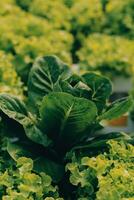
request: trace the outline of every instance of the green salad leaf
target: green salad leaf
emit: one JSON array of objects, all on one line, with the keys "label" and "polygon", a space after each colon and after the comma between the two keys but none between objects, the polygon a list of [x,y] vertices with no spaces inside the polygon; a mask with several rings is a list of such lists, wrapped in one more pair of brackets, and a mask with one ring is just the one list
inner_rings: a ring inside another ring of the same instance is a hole
[{"label": "green salad leaf", "polygon": [[57,140],[57,136],[60,142],[64,141],[64,145],[71,145],[85,136],[84,134],[87,133],[89,126],[93,123],[95,118],[97,114],[97,109],[94,103],[88,100],[83,98],[73,97],[72,95],[65,93],[52,93],[44,97],[40,110],[41,121],[41,125],[43,128],[44,132],[54,140]]},{"label": "green salad leaf", "polygon": [[8,117],[13,119],[20,123],[20,124],[24,124],[27,123],[28,119],[28,112],[26,107],[24,103],[19,99],[18,98],[11,95],[5,94],[1,94],[0,97],[0,108],[2,111],[3,112],[7,115],[8,115]]},{"label": "green salad leaf", "polygon": [[131,109],[133,105],[133,101],[132,98],[125,98],[118,100],[114,102],[108,107],[107,106],[107,110],[103,113],[102,114],[99,118],[101,120],[105,119],[109,120],[118,118],[119,117]]},{"label": "green salad leaf", "polygon": [[54,91],[54,86],[63,72],[65,72],[67,69],[67,65],[61,61],[58,57],[54,56],[47,56],[43,57],[37,58],[31,70],[29,75],[28,88],[28,94],[30,103],[34,106],[38,106],[43,97],[47,94],[53,91]]}]

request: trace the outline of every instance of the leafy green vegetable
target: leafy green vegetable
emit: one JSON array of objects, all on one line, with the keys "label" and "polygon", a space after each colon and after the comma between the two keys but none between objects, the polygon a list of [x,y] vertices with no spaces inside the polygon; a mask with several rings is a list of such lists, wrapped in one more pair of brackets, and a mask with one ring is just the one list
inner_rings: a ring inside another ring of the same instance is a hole
[{"label": "leafy green vegetable", "polygon": [[[91,125],[96,124],[95,119],[97,115],[97,109],[95,105],[91,100],[95,102],[98,108],[99,112],[106,106],[106,101],[109,96],[111,92],[111,84],[109,80],[104,77],[91,73],[87,73],[76,79],[76,77],[72,76],[66,79],[64,75],[67,71],[67,66],[55,56],[48,56],[43,58],[39,58],[35,63],[31,71],[29,76],[28,93],[28,110],[22,101],[16,99],[9,96],[3,95],[0,96],[0,106],[2,111],[11,118],[22,124],[23,127],[28,138],[35,142],[40,144],[45,147],[50,145],[53,143],[54,146],[61,145],[62,140],[66,141],[66,148],[72,146],[72,144],[77,143],[86,138],[89,137]],[[128,110],[127,102],[123,103],[121,115]],[[72,94],[77,97],[74,97],[69,94],[63,93],[66,87],[66,93],[67,92]],[[84,85],[77,87],[80,83],[84,84]],[[42,100],[43,96],[49,94]],[[89,95],[85,97],[85,92]],[[59,87],[53,85],[56,83]],[[54,91],[56,93],[48,94]],[[68,87],[72,88],[69,90],[67,89]],[[75,85],[72,85],[75,80]],[[129,102],[129,106],[132,104]],[[110,119],[112,116],[110,113]]]},{"label": "leafy green vegetable", "polygon": [[[71,70],[58,57],[71,64],[72,62],[79,65],[82,70],[96,70],[113,78],[114,75],[123,75],[132,76],[134,71],[133,41],[134,35],[133,21],[134,5],[132,0],[61,0],[5,0],[0,2],[0,94],[0,128],[0,199],[5,200],[63,200],[62,196],[66,199],[76,199],[80,200],[93,199],[102,199],[118,200],[133,199],[134,195],[134,187],[133,178],[134,174],[133,165],[133,153],[134,138],[127,135],[121,132],[115,132],[104,134],[101,121],[114,119],[119,117],[130,110],[133,103],[130,98],[117,101],[112,104],[108,103],[112,88],[110,80],[103,76],[91,72],[87,72],[81,75],[73,74]],[[66,166],[69,170],[65,173],[65,166],[69,159],[74,161]],[[32,67],[34,60],[38,56],[44,56],[37,59]],[[23,88],[26,96],[25,100],[23,94]],[[46,56],[54,53],[56,56]],[[25,91],[25,89],[28,79],[28,87]],[[70,180],[70,184],[68,178],[71,171]],[[25,82],[24,88],[21,80]]]},{"label": "leafy green vegetable", "polygon": [[9,169],[4,172],[0,174],[0,187],[2,187],[4,191],[4,195],[2,195],[2,199],[5,200],[9,199],[16,200],[27,199],[32,200],[37,199],[41,200],[46,199],[50,197],[51,198],[58,199],[59,197],[58,191],[58,187],[52,185],[52,181],[51,177],[46,174],[42,172],[37,174],[33,172],[33,163],[32,159],[24,157],[21,157],[16,160],[16,165],[15,163],[14,169]]},{"label": "leafy green vegetable", "polygon": [[120,116],[128,111],[132,108],[133,102],[132,98],[124,98],[126,99],[121,99],[114,102],[110,105],[104,113],[102,113],[101,117],[100,115],[100,120],[106,119],[109,120],[120,117]]},{"label": "leafy green vegetable", "polygon": [[68,81],[66,82],[64,81],[60,82],[61,90],[65,92],[73,94],[74,96],[83,97],[91,100],[95,103],[97,107],[99,112],[100,112],[105,108],[106,102],[109,97],[111,94],[112,90],[112,86],[110,80],[103,76],[101,76],[95,73],[90,72],[86,72],[81,76],[74,74],[66,80]]},{"label": "leafy green vegetable", "polygon": [[64,180],[65,171],[64,171],[66,160],[66,154],[72,153],[73,151],[78,150],[78,157],[81,157],[81,153],[95,149],[94,151],[104,151],[108,138],[122,138],[127,139],[120,134],[111,134],[106,136],[106,139],[103,135],[103,130],[100,136],[99,129],[103,128],[99,122],[103,119],[113,119],[127,112],[133,104],[130,98],[124,100],[113,104],[108,105],[108,99],[111,93],[112,88],[110,80],[100,75],[93,73],[86,72],[81,76],[72,74],[68,67],[60,59],[55,56],[45,56],[37,59],[34,64],[29,76],[28,87],[28,97],[25,102],[24,102],[13,96],[8,94],[0,94],[0,106],[2,122],[4,123],[3,131],[7,138],[8,144],[5,145],[10,156],[16,161],[21,156],[33,159],[33,170],[38,173],[43,172],[51,176],[54,182],[59,183]]},{"label": "leafy green vegetable", "polygon": [[[0,49],[4,51],[6,55],[11,54],[13,58],[13,64],[16,70],[26,83],[29,71],[35,58],[44,55],[55,54],[67,62],[72,63],[72,57],[75,64],[80,62],[85,64],[83,68],[88,67],[98,69],[104,73],[108,74],[113,71],[117,74],[131,75],[133,63],[133,41],[134,36],[133,25],[133,0],[118,1],[114,0],[76,0],[78,1],[70,0],[56,0],[52,1],[46,0],[44,3],[44,0],[6,0],[0,2],[0,19],[1,23],[0,36]],[[100,32],[100,37],[92,36],[92,34],[95,34]],[[120,38],[116,36],[124,36],[128,39]]]},{"label": "leafy green vegetable", "polygon": [[118,1],[114,0],[109,0],[106,6],[106,19],[107,17],[106,24],[106,32],[124,36],[127,36],[129,38],[134,38],[133,23],[133,8],[134,2],[130,0],[123,1],[121,0]]},{"label": "leafy green vegetable", "polygon": [[0,109],[7,115],[11,118],[17,121],[22,124],[23,124],[27,123],[28,119],[28,114],[25,104],[20,100],[16,97],[6,94],[1,94],[0,97]]},{"label": "leafy green vegetable", "polygon": [[100,76],[94,73],[86,73],[81,77],[83,78],[83,82],[85,83],[91,88],[92,92],[92,99],[96,104],[99,110],[100,107],[101,109],[102,110],[105,104],[107,99],[108,99],[111,94],[112,90],[112,86],[110,82],[106,77]]},{"label": "leafy green vegetable", "polygon": [[29,76],[28,89],[29,100],[32,101],[29,103],[33,103],[33,106],[37,106],[40,102],[44,96],[52,91],[54,91],[54,86],[55,84],[58,80],[61,75],[62,77],[62,71],[63,73],[66,69],[67,71],[67,65],[60,60],[60,59],[55,56],[46,56],[44,57],[38,58],[35,62],[32,68]]},{"label": "leafy green vegetable", "polygon": [[69,94],[65,93],[52,93],[44,97],[40,110],[41,122],[41,126],[42,126],[45,133],[51,138],[61,143],[63,142],[64,146],[70,145],[68,146],[70,146],[85,137],[85,133],[87,134],[88,129],[94,121],[95,118],[97,114],[97,109],[94,103],[86,99],[82,98],[74,97]]},{"label": "leafy green vegetable", "polygon": [[10,96],[8,95],[2,94],[0,97],[0,108],[8,117],[13,119],[20,123],[24,127],[27,137],[36,142],[38,141],[38,142],[44,146],[48,146],[51,143],[50,140],[48,140],[46,135],[43,135],[41,131],[36,125],[36,118],[34,118],[30,112],[28,112],[24,103],[20,100],[15,97]]},{"label": "leafy green vegetable", "polygon": [[82,40],[83,45],[81,49],[77,51],[77,55],[78,55],[80,61],[79,65],[81,70],[85,70],[98,71],[102,73],[104,75],[111,77],[113,80],[115,76],[132,76],[133,74],[133,66],[134,60],[133,55],[134,47],[134,43],[133,39],[132,41],[126,38],[122,38],[117,35],[117,36],[110,35],[97,33],[94,33],[89,35],[89,36]]},{"label": "leafy green vegetable", "polygon": [[127,144],[122,141],[109,140],[106,145],[109,147],[109,151],[99,155],[95,157],[83,157],[80,162],[74,159],[72,163],[67,163],[66,170],[70,170],[70,182],[76,186],[75,193],[75,198],[78,199],[84,198],[86,200],[90,198],[99,200],[100,199],[108,199],[112,200],[117,199],[129,199],[133,198],[134,194],[134,181],[133,179],[134,175],[133,162],[134,148],[131,144]]}]

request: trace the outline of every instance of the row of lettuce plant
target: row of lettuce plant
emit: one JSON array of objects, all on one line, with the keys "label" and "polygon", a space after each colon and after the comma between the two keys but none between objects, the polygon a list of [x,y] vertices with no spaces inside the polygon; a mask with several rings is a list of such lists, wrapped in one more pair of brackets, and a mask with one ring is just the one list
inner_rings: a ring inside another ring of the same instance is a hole
[{"label": "row of lettuce plant", "polygon": [[[58,56],[66,62],[70,63],[75,62],[79,62],[88,64],[87,67],[91,69],[97,67],[101,72],[105,71],[108,75],[107,69],[110,71],[114,71],[120,74],[129,74],[131,77],[131,71],[133,64],[133,59],[130,58],[133,53],[133,41],[131,44],[134,35],[133,26],[133,2],[130,0],[123,1],[109,0],[110,1],[102,0],[82,0],[74,1],[58,0],[51,1],[47,0],[32,0],[28,1],[20,0],[6,0],[0,2],[0,19],[1,23],[0,32],[0,49],[7,54],[10,53],[13,57],[13,64],[15,67],[17,72],[26,83],[28,74],[35,58],[43,55],[54,54]],[[105,55],[105,48],[107,44],[108,35],[112,36],[109,40],[109,46],[108,51],[112,52],[113,59],[110,59],[108,55]],[[94,40],[94,33],[106,34],[101,36],[98,41],[97,37],[95,42],[90,45],[91,40]],[[100,46],[100,51],[96,55],[95,47],[100,45],[99,40],[101,40],[104,44]],[[113,51],[109,49],[110,48],[114,49],[114,45],[116,45],[115,49],[117,49],[117,56],[113,55]],[[97,60],[101,59],[99,63],[94,61],[94,56]],[[82,55],[84,51],[89,56]],[[121,52],[123,47],[125,55]],[[116,37],[117,42],[114,42],[114,37]],[[121,40],[116,36],[122,36]],[[104,63],[104,69],[100,66]],[[125,40],[123,36],[128,37]]]},{"label": "row of lettuce plant", "polygon": [[[79,0],[77,1],[73,0],[67,1],[69,0],[57,0],[53,1],[46,0],[45,2],[42,0],[30,0],[26,1],[22,0],[14,0],[14,2],[24,10],[33,14],[34,15],[39,16],[47,20],[57,28],[60,28],[68,30],[73,30],[73,32],[81,33],[85,35],[92,32],[104,32],[110,34],[120,35],[124,35],[127,37],[133,38],[134,35],[133,30],[133,1],[129,0],[124,1],[120,0],[116,1],[117,0]],[[65,16],[61,15],[63,10],[64,15]],[[74,22],[71,25],[70,22]]]},{"label": "row of lettuce plant", "polygon": [[86,38],[81,38],[82,44],[83,42],[83,47],[77,52],[78,58],[79,56],[80,64],[79,62],[80,69],[85,70],[99,71],[103,74],[112,78],[121,76],[128,77],[132,77],[134,70],[133,65],[134,61],[133,57],[134,47],[134,41],[128,40],[128,39],[117,36],[112,36],[104,34],[95,33],[90,35]]},{"label": "row of lettuce plant", "polygon": [[[54,1],[55,3],[48,1],[47,3],[45,2],[46,7],[46,11],[44,13],[50,14],[52,17],[52,19],[43,18],[39,16],[35,15],[30,12],[27,12],[19,6],[15,0],[5,0],[4,2],[0,2],[1,11],[0,12],[0,19],[1,23],[0,32],[0,49],[7,54],[11,53],[13,57],[12,61],[18,74],[19,74],[24,81],[26,81],[28,76],[29,71],[34,59],[38,56],[46,55],[50,54],[54,54],[61,57],[65,61],[69,63],[73,62],[72,61],[71,56],[71,49],[73,41],[73,37],[69,30],[62,29],[61,27],[57,27],[57,25],[63,26],[62,22],[66,24],[66,22],[63,18],[62,12],[66,15],[65,13],[67,9],[63,3],[56,1]],[[37,11],[40,4],[36,7]],[[60,13],[58,8],[57,9],[60,5]],[[47,11],[47,6],[50,11]],[[67,24],[70,24],[68,20]],[[40,6],[39,10],[40,12]],[[55,6],[56,3],[56,7]]]},{"label": "row of lettuce plant", "polygon": [[[122,164],[123,169],[129,168],[127,172],[131,174],[131,168],[132,164],[131,155],[129,155],[130,161],[130,165],[125,167],[120,160],[120,156],[126,156],[123,161],[125,164],[129,153],[128,147],[133,150],[133,138],[123,133],[118,132],[103,134],[102,120],[111,120],[116,118],[130,110],[133,105],[133,101],[131,97],[121,99],[111,104],[108,101],[112,91],[112,86],[110,80],[103,76],[91,72],[87,72],[81,75],[73,74],[68,66],[56,56],[45,56],[36,59],[29,75],[28,84],[28,97],[23,101],[15,96],[7,94],[0,94],[1,128],[1,155],[6,156],[1,158],[1,169],[0,180],[4,180],[0,184],[0,189],[2,200],[11,199],[37,199],[41,200],[46,199],[58,199],[59,196],[65,199],[79,199],[83,198],[88,199],[92,196],[92,199],[99,198],[99,193],[103,193],[102,189],[102,185],[107,183],[101,181],[99,174],[103,176],[105,172],[107,177],[111,176],[111,171],[115,166],[115,172],[118,165]],[[90,162],[90,158],[86,157],[96,156],[100,153],[103,153],[94,159],[98,162],[102,158],[106,166],[100,170],[102,164],[98,163],[98,168],[94,168],[93,164],[97,167],[97,164]],[[117,150],[120,145],[123,149],[119,156],[119,161],[114,159],[115,153],[113,149],[116,145]],[[109,154],[108,152],[108,145],[112,146]],[[6,159],[7,166],[4,166],[4,159]],[[120,143],[116,142],[110,139],[114,139]],[[132,195],[131,190],[128,196]],[[128,146],[124,146],[127,141]]]}]

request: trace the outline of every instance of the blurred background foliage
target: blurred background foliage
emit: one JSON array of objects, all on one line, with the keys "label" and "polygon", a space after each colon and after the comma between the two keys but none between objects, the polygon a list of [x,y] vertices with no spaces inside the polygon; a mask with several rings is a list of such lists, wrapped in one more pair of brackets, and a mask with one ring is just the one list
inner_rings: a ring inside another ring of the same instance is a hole
[{"label": "blurred background foliage", "polygon": [[[21,86],[20,79],[26,84],[29,71],[35,58],[42,55],[55,54],[71,65],[76,63],[80,71],[89,70],[96,70],[111,77],[115,75],[133,76],[134,72],[134,59],[133,55],[134,51],[134,0],[63,0],[5,0],[0,2],[0,49],[2,53],[0,53],[0,62],[6,62],[3,66],[5,70],[4,73],[7,73],[10,68],[16,75],[11,77],[16,79],[16,88]],[[2,80],[4,85],[5,77],[3,73],[1,80]],[[4,55],[6,61],[2,61]],[[10,63],[10,67],[8,67],[7,61]],[[21,77],[17,77],[17,73]]]},{"label": "blurred background foliage", "polygon": [[13,56],[9,54],[6,54],[2,51],[0,51],[0,93],[2,92],[6,93],[10,93],[11,94],[16,95],[20,98],[24,97],[23,96],[22,91],[22,83],[19,77],[18,77],[16,72],[12,64],[12,62]]},{"label": "blurred background foliage", "polygon": [[84,38],[83,42],[82,40],[83,46],[77,53],[80,63],[81,68],[85,68],[86,67],[91,69],[92,70],[96,70],[100,71],[104,74],[110,76],[115,76],[122,75],[131,76],[131,75],[134,71],[134,40],[130,41],[129,39],[117,36],[96,33],[95,34],[91,34],[86,38]]}]

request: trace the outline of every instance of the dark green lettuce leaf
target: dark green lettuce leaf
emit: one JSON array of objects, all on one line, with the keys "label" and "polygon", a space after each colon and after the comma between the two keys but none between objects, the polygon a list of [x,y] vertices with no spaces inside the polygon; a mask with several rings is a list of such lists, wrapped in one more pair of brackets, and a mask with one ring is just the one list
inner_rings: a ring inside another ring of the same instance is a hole
[{"label": "dark green lettuce leaf", "polygon": [[28,95],[30,103],[33,109],[36,109],[36,105],[37,107],[40,103],[40,102],[45,95],[53,91],[54,91],[54,86],[58,79],[62,77],[60,76],[64,77],[64,75],[68,73],[68,68],[66,64],[61,61],[58,57],[54,56],[46,56],[44,57],[40,57],[36,59],[31,70],[29,75],[28,86]]},{"label": "dark green lettuce leaf", "polygon": [[99,110],[102,110],[105,106],[107,98],[108,99],[112,92],[112,87],[111,83],[109,79],[103,76],[99,75],[98,75],[94,73],[86,72],[88,73],[83,74],[82,77],[83,82],[90,88],[91,88],[91,93],[90,91],[91,96],[91,100],[95,102]]},{"label": "dark green lettuce leaf", "polygon": [[52,142],[49,137],[45,134],[44,133],[38,126],[39,125],[34,124],[30,124],[27,126],[24,125],[24,129],[27,137],[33,141],[33,142],[43,145],[45,147],[47,147],[51,145],[52,143]]},{"label": "dark green lettuce leaf", "polygon": [[0,97],[0,110],[10,118],[14,120],[18,123],[22,125],[25,131],[26,136],[33,141],[42,145],[45,146],[45,147],[50,145],[51,143],[50,139],[48,139],[47,135],[46,135],[39,129],[37,123],[38,125],[38,119],[36,119],[36,116],[29,112],[28,112],[26,107],[24,103],[20,100],[15,97],[12,96],[7,94],[1,94]]},{"label": "dark green lettuce leaf", "polygon": [[124,98],[116,101],[112,103],[108,108],[107,106],[107,110],[100,116],[99,115],[99,120],[110,120],[115,119],[121,116],[127,112],[132,108],[133,104],[133,100],[129,97],[128,98]]},{"label": "dark green lettuce leaf", "polygon": [[120,141],[122,140],[127,142],[131,144],[133,140],[132,140],[133,138],[127,134],[123,132],[110,132],[108,133],[99,135],[91,139],[90,140],[75,146],[75,147],[71,149],[71,151],[66,154],[66,159],[68,160],[72,159],[73,153],[79,159],[80,157],[87,156],[92,156],[97,155],[101,152],[106,152],[108,149],[107,142],[112,139],[117,140],[115,141]]},{"label": "dark green lettuce leaf", "polygon": [[76,142],[82,139],[85,135],[86,134],[89,127],[94,121],[97,114],[97,109],[94,103],[86,99],[82,98],[75,97],[69,94],[65,93],[60,93],[56,92],[58,93],[52,93],[44,97],[40,110],[41,122],[42,129],[43,129],[45,134],[46,134],[55,141],[58,141],[62,143],[64,140],[64,146],[69,145],[71,145]]},{"label": "dark green lettuce leaf", "polygon": [[15,97],[11,95],[5,94],[0,94],[0,110],[4,113],[10,118],[14,119],[15,120],[21,124],[25,124],[29,123],[29,119],[28,114],[29,116],[27,109],[25,105],[22,101]]},{"label": "dark green lettuce leaf", "polygon": [[95,103],[99,111],[102,111],[103,109],[106,105],[106,101],[109,97],[110,96],[112,91],[112,87],[111,83],[109,79],[101,75],[100,75],[94,73],[88,72],[80,76],[79,76],[75,74],[71,76],[63,83],[61,82],[62,91],[65,92],[69,93],[75,95],[73,96],[82,97],[91,100]]}]

